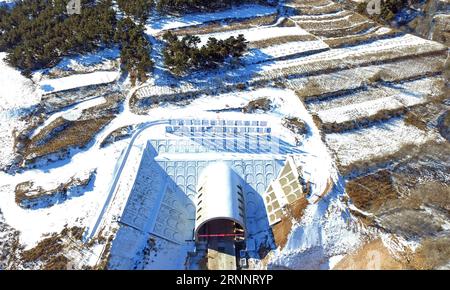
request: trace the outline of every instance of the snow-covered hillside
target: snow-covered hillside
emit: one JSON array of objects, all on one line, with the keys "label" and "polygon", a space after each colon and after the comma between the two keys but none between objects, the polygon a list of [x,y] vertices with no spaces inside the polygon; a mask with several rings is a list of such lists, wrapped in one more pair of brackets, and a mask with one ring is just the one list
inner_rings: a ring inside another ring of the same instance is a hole
[{"label": "snow-covered hillside", "polygon": [[0,131],[1,136],[0,140],[2,150],[0,150],[0,167],[4,167],[11,163],[14,157],[13,151],[14,141],[13,133],[15,129],[19,129],[25,124],[20,118],[25,116],[33,110],[33,106],[37,104],[40,100],[40,96],[35,91],[35,84],[21,75],[20,72],[12,68],[5,63],[6,53],[0,53],[0,83],[2,88],[0,91],[0,118],[1,124]]},{"label": "snow-covered hillside", "polygon": [[[196,243],[193,235],[196,210],[197,178],[207,165],[218,160],[226,162],[244,181],[246,237],[242,251],[250,269],[321,269],[348,268],[356,258],[363,269],[367,252],[376,247],[391,264],[380,264],[375,267],[421,268],[448,239],[448,144],[440,132],[445,129],[449,103],[444,64],[448,58],[448,46],[385,27],[330,0],[280,1],[279,6],[245,5],[217,12],[195,13],[177,17],[152,13],[145,25],[145,32],[153,47],[151,57],[156,64],[145,81],[132,86],[131,77],[120,69],[120,48],[115,46],[84,54],[63,57],[54,67],[33,71],[30,80],[5,62],[6,53],[0,52],[0,219],[0,247],[11,253],[0,266],[13,269],[39,269],[49,267],[55,259],[65,261],[64,267],[78,269],[198,269],[206,266],[201,243]],[[210,36],[222,39],[243,34],[248,42],[248,50],[239,62],[227,63],[215,69],[191,72],[185,76],[175,77],[165,67],[163,56],[164,42],[161,35],[169,30],[180,36],[187,34],[199,35],[202,46]],[[290,159],[295,166],[295,182],[301,184],[301,198],[280,207],[278,224],[270,222],[266,194]],[[430,268],[447,266],[439,260],[428,264]],[[49,247],[46,255],[34,256],[42,247]],[[289,207],[300,200],[299,208]]]}]

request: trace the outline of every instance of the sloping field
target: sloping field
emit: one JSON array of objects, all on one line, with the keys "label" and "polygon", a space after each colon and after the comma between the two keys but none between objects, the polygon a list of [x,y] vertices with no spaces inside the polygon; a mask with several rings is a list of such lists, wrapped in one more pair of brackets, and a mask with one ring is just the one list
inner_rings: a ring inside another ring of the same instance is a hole
[{"label": "sloping field", "polygon": [[315,109],[315,105],[327,104],[323,102],[316,103],[322,99],[335,98],[340,97],[357,89],[363,89],[367,84],[376,83],[381,81],[394,82],[400,82],[406,80],[420,78],[430,75],[438,74],[442,72],[445,60],[442,54],[412,57],[407,59],[383,63],[383,64],[365,66],[340,70],[332,73],[313,76],[287,79],[286,86],[291,89],[296,91],[308,104],[310,108]]},{"label": "sloping field", "polygon": [[381,27],[374,27],[376,28],[369,29],[362,33],[355,35],[348,35],[335,37],[331,37],[323,40],[331,47],[335,48],[358,45],[359,44],[367,43],[372,41],[381,39],[392,38],[402,34],[402,33],[392,29]]},{"label": "sloping field", "polygon": [[308,110],[316,115],[321,124],[325,142],[334,153],[338,162],[339,168],[351,168],[352,164],[360,166],[372,166],[371,161],[381,161],[387,158],[391,161],[395,160],[405,146],[417,146],[429,140],[439,138],[436,132],[423,122],[417,127],[405,122],[404,115],[413,113],[415,119],[420,120],[414,109],[425,103],[434,102],[444,93],[442,89],[444,64],[447,57],[447,48],[437,43],[381,26],[362,15],[344,10],[332,1],[322,0],[296,1],[287,1],[286,5],[294,9],[299,14],[291,17],[298,26],[322,40],[331,49],[323,52],[269,64],[257,73],[257,78],[264,80],[276,80],[281,82],[288,88],[296,91],[297,95],[306,102]]},{"label": "sloping field", "polygon": [[324,74],[329,73],[347,68],[375,64],[380,64],[394,60],[407,59],[414,56],[446,52],[447,48],[443,45],[414,36],[410,35],[405,35],[394,38],[379,40],[366,44],[350,47],[334,49],[308,56],[293,59],[279,62],[263,67],[263,71],[258,74],[261,79],[270,79],[291,77],[294,75],[303,76],[317,74]]},{"label": "sloping field", "polygon": [[241,29],[228,31],[224,32],[204,34],[199,35],[202,44],[206,43],[209,37],[213,37],[219,39],[225,39],[231,36],[236,36],[241,34],[245,35],[246,40],[250,42],[250,43],[269,39],[279,37],[287,36],[291,36],[310,35],[307,31],[299,27],[288,27],[266,26],[261,27],[257,27],[249,29]]},{"label": "sloping field", "polygon": [[245,5],[238,8],[226,10],[219,12],[188,14],[182,17],[170,16],[164,16],[157,19],[153,19],[146,27],[149,34],[155,35],[165,30],[189,27],[215,21],[238,19],[245,19],[272,15],[276,12],[276,8],[274,7],[258,5]]},{"label": "sloping field", "polygon": [[358,118],[366,117],[374,115],[380,111],[385,110],[392,110],[421,103],[425,101],[421,96],[416,97],[405,94],[400,94],[368,101],[362,103],[350,104],[346,106],[332,108],[327,110],[319,111],[318,114],[321,120],[325,123],[332,123],[334,122],[338,124],[348,121],[354,120]]},{"label": "sloping field", "polygon": [[327,144],[335,154],[341,166],[347,166],[357,161],[373,159],[382,156],[396,153],[402,146],[409,145],[420,145],[430,140],[439,138],[435,133],[422,131],[415,127],[406,125],[402,119],[397,119],[378,126],[356,130],[344,133],[339,133],[327,134],[325,138]]},{"label": "sloping field", "polygon": [[311,33],[323,39],[329,46],[334,48],[355,45],[362,43],[386,38],[393,37],[399,33],[393,29],[382,27],[362,15],[344,10],[327,14],[315,15],[303,15],[291,17],[296,23],[296,24]]},{"label": "sloping field", "polygon": [[353,12],[346,10],[340,10],[340,11],[328,14],[310,15],[303,14],[301,15],[294,15],[289,18],[293,20],[293,21],[297,22],[308,21],[322,21],[333,20],[349,16],[353,14]]},{"label": "sloping field", "polygon": [[362,91],[339,98],[321,102],[315,104],[315,110],[318,114],[323,123],[340,123],[359,118],[373,115],[382,110],[389,110],[416,105],[427,101],[426,97],[434,92],[437,93],[438,87],[436,83],[440,81],[440,78],[425,78],[400,84],[383,86]]},{"label": "sloping field", "polygon": [[286,1],[285,6],[293,8],[298,14],[303,15],[318,15],[336,13],[342,11],[342,6],[329,0],[315,0],[305,1],[295,0],[293,1]]},{"label": "sloping field", "polygon": [[319,40],[314,40],[310,41],[295,41],[263,48],[259,49],[253,49],[249,51],[248,55],[245,56],[244,61],[247,64],[253,64],[265,61],[279,59],[300,54],[312,54],[329,49],[328,45],[326,45],[323,41]]},{"label": "sloping field", "polygon": [[[249,43],[249,51],[243,59],[243,67],[222,69],[207,73],[194,74],[186,80],[181,80],[171,86],[144,86],[135,93],[136,98],[146,98],[161,95],[198,96],[197,91],[208,92],[213,85],[220,89],[232,87],[237,83],[256,84],[272,81],[282,82],[285,86],[298,92],[301,97],[306,99],[317,96],[324,96],[339,91],[357,89],[365,85],[381,70],[384,77],[378,81],[397,81],[441,71],[442,56],[447,54],[447,48],[440,44],[411,35],[403,35],[391,29],[374,25],[366,18],[358,14],[344,10],[314,14],[304,13],[309,7],[313,10],[322,7],[334,6],[333,1],[324,0],[290,1],[285,6],[298,8],[297,15],[286,18],[271,14],[266,11],[251,18],[236,17],[231,23],[217,22],[197,22],[191,26],[174,30],[177,35],[192,34],[199,35],[203,44],[210,36],[221,39],[240,34],[244,34]],[[342,31],[336,36],[319,36],[312,30],[327,31],[321,25],[328,25],[331,31],[342,28],[347,29],[361,26],[369,23],[371,28],[364,31]],[[295,26],[282,26],[284,20],[296,22]],[[168,21],[164,27],[169,29],[179,27]]]},{"label": "sloping field", "polygon": [[371,27],[375,26],[375,23],[360,15],[355,13],[351,13],[347,14],[342,15],[338,14],[327,19],[304,19],[306,18],[295,19],[296,23],[301,27],[306,30],[312,32],[323,33],[325,34],[333,30],[340,32],[345,29],[350,29],[363,24],[370,24]]},{"label": "sloping field", "polygon": [[294,35],[278,36],[270,38],[257,41],[253,41],[249,43],[249,48],[258,48],[260,49],[268,47],[273,47],[271,46],[282,44],[294,42],[300,42],[300,41],[304,42],[318,40],[315,36],[308,34],[304,35]]},{"label": "sloping field", "polygon": [[[292,59],[269,62],[263,65],[257,64],[250,64],[243,69],[225,71],[221,70],[207,76],[207,81],[196,79],[200,86],[196,86],[192,83],[180,82],[177,87],[165,86],[144,86],[136,91],[139,98],[143,98],[160,94],[190,94],[204,86],[211,88],[211,83],[216,83],[219,87],[227,84],[238,83],[244,80],[255,82],[278,80],[286,81],[287,86],[293,89],[298,90],[305,86],[308,81],[303,77],[310,76],[317,76],[327,82],[331,87],[322,93],[329,93],[344,89],[350,89],[361,86],[361,83],[375,74],[380,70],[392,71],[389,81],[439,71],[442,66],[444,56],[447,52],[447,48],[440,44],[410,35],[404,35],[389,39],[383,39],[360,45],[322,51],[323,44],[312,41],[317,45],[312,47],[305,45],[295,46],[291,43],[283,44],[278,50],[273,47],[268,47],[266,53],[250,54],[246,62],[259,62],[273,58],[282,58],[290,53],[294,54]],[[322,94],[318,91],[311,94],[313,96]],[[315,52],[309,56],[307,52]]]},{"label": "sloping field", "polygon": [[[215,84],[220,88],[233,89],[233,84],[242,82],[247,86],[264,84],[273,81],[296,92],[305,102],[309,111],[316,114],[324,126],[346,124],[355,123],[338,133],[324,134],[324,140],[335,154],[340,165],[344,167],[354,163],[394,154],[405,145],[417,145],[437,137],[434,131],[405,124],[403,117],[407,112],[421,104],[428,103],[441,93],[442,73],[448,49],[441,44],[381,26],[360,14],[344,10],[340,5],[328,0],[286,1],[284,5],[297,13],[283,20],[269,15],[234,21],[224,26],[214,23],[175,30],[180,35],[188,33],[199,35],[203,44],[210,36],[222,39],[243,34],[249,42],[249,51],[244,58],[243,66],[237,69],[223,70],[208,74],[208,81],[200,80],[200,76],[188,85],[173,87],[145,87],[137,91],[138,99],[150,96],[195,96],[196,92],[207,91],[205,84]],[[284,20],[291,21],[291,26],[281,26]],[[362,127],[357,127],[360,121],[366,124]]]},{"label": "sloping field", "polygon": [[184,35],[191,34],[200,35],[212,33],[217,33],[230,31],[244,29],[248,29],[260,26],[264,26],[274,24],[278,17],[279,16],[275,13],[262,16],[252,17],[244,19],[237,19],[219,20],[208,22],[205,24],[194,25],[190,26],[172,29],[172,33],[176,35]]},{"label": "sloping field", "polygon": [[306,53],[311,54],[318,51],[328,50],[328,45],[303,29],[297,26],[289,27],[267,26],[253,28],[247,29],[229,30],[224,32],[205,34],[200,35],[201,45],[205,44],[210,37],[221,39],[225,39],[232,36],[245,35],[246,39],[249,43],[250,49],[244,58],[245,64],[252,64],[286,57],[298,54]]}]

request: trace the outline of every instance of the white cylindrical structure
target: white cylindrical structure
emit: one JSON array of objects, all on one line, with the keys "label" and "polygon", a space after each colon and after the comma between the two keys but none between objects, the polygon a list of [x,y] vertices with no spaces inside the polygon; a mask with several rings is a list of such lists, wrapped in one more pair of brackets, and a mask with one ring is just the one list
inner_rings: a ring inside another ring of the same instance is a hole
[{"label": "white cylindrical structure", "polygon": [[239,176],[224,162],[216,162],[207,166],[201,173],[197,187],[196,213],[195,232],[196,239],[200,229],[206,224],[211,221],[226,220],[231,221],[237,224],[243,229],[245,235],[245,219],[244,202],[243,185]]}]

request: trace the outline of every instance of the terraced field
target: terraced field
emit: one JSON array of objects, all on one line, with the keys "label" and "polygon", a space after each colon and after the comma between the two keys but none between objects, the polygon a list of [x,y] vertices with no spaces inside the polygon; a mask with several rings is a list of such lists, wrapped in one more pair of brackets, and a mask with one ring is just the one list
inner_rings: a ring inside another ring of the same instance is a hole
[{"label": "terraced field", "polygon": [[[54,213],[38,221],[42,224],[58,224],[51,231],[60,232],[67,220],[77,218],[72,206],[76,203],[87,218],[74,225],[86,227],[85,237],[99,241],[95,259],[106,265],[110,251],[117,254],[111,264],[113,268],[183,268],[192,249],[192,226],[178,221],[195,212],[184,194],[193,199],[199,170],[210,161],[226,157],[245,159],[232,163],[248,173],[243,178],[254,190],[248,190],[246,204],[249,237],[247,245],[249,268],[333,268],[331,258],[346,255],[371,233],[365,229],[377,222],[368,212],[379,215],[381,223],[410,237],[412,233],[402,227],[420,206],[408,204],[403,217],[383,205],[386,200],[396,209],[399,196],[407,195],[424,176],[438,188],[448,184],[446,169],[448,146],[443,136],[449,136],[448,46],[383,26],[330,0],[289,0],[277,5],[245,5],[222,11],[174,16],[152,15],[145,26],[145,32],[152,43],[151,57],[155,64],[147,80],[138,87],[128,83],[129,78],[118,70],[118,51],[107,62],[97,64],[102,73],[83,67],[62,73],[63,78],[45,78],[37,81],[44,93],[32,125],[16,137],[24,173],[10,179],[22,186],[1,185],[0,190],[15,192],[17,200],[3,197],[2,201],[19,207],[17,214],[30,219],[45,211]],[[164,62],[164,34],[168,30],[178,36],[197,35],[202,46],[211,38],[224,39],[242,34],[248,42],[248,49],[241,59],[227,60],[216,69],[188,71],[184,76],[172,76]],[[290,155],[292,159],[287,175],[279,177],[283,190],[302,189],[301,202],[290,208],[276,206],[277,227],[271,227],[264,215],[264,195]],[[168,192],[179,193],[189,207],[169,208],[159,215],[157,207],[175,203],[160,198],[160,190],[167,184]],[[25,218],[16,219],[14,211],[4,213],[26,232],[30,227]],[[28,182],[34,178],[45,181],[59,178],[60,182],[47,188]],[[115,235],[119,226],[118,217],[126,226],[135,224],[138,228]],[[163,232],[165,225],[182,227],[183,235]],[[33,230],[29,238],[34,244],[42,233]],[[162,239],[148,240],[150,229]],[[176,242],[176,246],[165,240],[170,234]],[[84,199],[91,205],[85,209],[80,201]],[[173,209],[178,212],[176,220],[170,213]],[[86,175],[68,174],[78,170]],[[70,217],[64,207],[71,205]],[[126,253],[127,262],[117,253]],[[50,169],[28,171],[32,167]],[[37,198],[48,198],[45,204]],[[156,194],[147,200],[150,191]],[[375,232],[383,228],[378,223]],[[447,217],[446,232],[450,225]]]},{"label": "terraced field", "polygon": [[382,85],[365,89],[358,90],[338,97],[316,102],[311,102],[309,106],[310,110],[318,114],[321,120],[325,123],[330,123],[334,122],[339,123],[355,119],[359,117],[372,115],[381,110],[392,109],[412,106],[426,102],[429,94],[436,94],[438,90],[439,77],[433,77],[429,78],[423,78],[411,81],[407,81],[397,84]]},{"label": "terraced field", "polygon": [[[223,38],[244,34],[249,43],[249,51],[245,56],[241,67],[218,71],[207,74],[198,74],[173,86],[147,86],[137,91],[134,102],[135,106],[154,103],[156,98],[173,101],[194,97],[203,93],[214,93],[211,84],[219,91],[231,91],[236,89],[236,84],[245,83],[245,87],[275,85],[294,90],[305,103],[311,114],[315,114],[321,122],[326,143],[335,154],[339,165],[348,166],[354,162],[386,154],[386,150],[378,150],[376,155],[356,154],[352,152],[370,144],[374,133],[387,134],[379,146],[394,151],[406,144],[438,137],[432,129],[424,131],[406,124],[402,121],[409,112],[422,104],[428,104],[443,95],[444,65],[447,55],[447,46],[382,26],[362,15],[345,9],[340,5],[330,0],[317,0],[299,1],[291,0],[284,3],[287,14],[280,13],[244,19],[235,19],[173,30],[177,35],[198,34],[203,44],[210,37]],[[399,137],[396,130],[410,132],[414,139]],[[399,141],[397,146],[393,139]]]}]

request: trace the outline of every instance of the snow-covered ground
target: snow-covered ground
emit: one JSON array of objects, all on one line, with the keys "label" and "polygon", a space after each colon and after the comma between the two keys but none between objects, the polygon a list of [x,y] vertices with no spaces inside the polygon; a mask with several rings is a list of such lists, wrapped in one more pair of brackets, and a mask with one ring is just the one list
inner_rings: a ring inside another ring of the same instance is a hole
[{"label": "snow-covered ground", "polygon": [[[293,78],[286,81],[286,86],[291,89],[299,91],[305,90],[313,96],[314,92],[307,91],[308,85],[311,81],[319,87],[321,93],[331,93],[346,90],[356,89],[365,86],[367,80],[379,73],[388,81],[402,80],[439,72],[439,67],[443,62],[442,58],[431,56],[418,59],[408,59],[391,63],[382,64],[358,67],[315,76],[311,76],[307,78]],[[411,91],[413,95],[423,92],[434,94],[436,90],[435,82],[436,78],[427,78],[419,80],[406,81],[401,84],[397,84],[393,87],[379,86],[381,87],[356,92],[347,96],[340,96],[331,100],[321,101],[316,101],[312,100],[308,101],[308,109],[314,111],[323,110],[346,104],[363,102],[365,101],[397,94],[403,91]]]},{"label": "snow-covered ground", "polygon": [[[71,226],[84,226],[86,218],[95,213],[101,205],[105,195],[105,189],[110,180],[114,166],[120,154],[122,145],[119,141],[115,146],[110,146],[102,151],[94,150],[78,154],[67,164],[63,166],[56,164],[45,166],[39,169],[26,171],[25,173],[13,176],[4,173],[0,173],[0,202],[1,210],[5,219],[8,224],[21,232],[20,238],[22,243],[28,247],[32,247],[41,239],[43,234],[55,232],[60,232],[66,225]],[[90,172],[97,169],[97,173],[93,189],[74,199],[67,200],[63,203],[54,205],[53,207],[34,210],[28,210],[20,207],[15,203],[14,194],[15,185],[21,182],[30,181],[37,181],[37,184],[42,184],[51,187],[52,184],[68,180],[72,177],[84,173]]]},{"label": "snow-covered ground", "polygon": [[161,17],[157,19],[153,19],[147,26],[147,33],[154,35],[164,30],[172,29],[201,24],[210,21],[214,21],[228,19],[248,18],[269,15],[277,12],[276,7],[257,5],[245,5],[219,12],[195,14],[190,14],[180,17]]},{"label": "snow-covered ground", "polygon": [[247,64],[251,64],[265,61],[294,55],[298,54],[309,53],[315,53],[313,52],[329,49],[327,44],[320,40],[315,40],[311,41],[297,41],[276,45],[265,48],[257,49],[251,49],[248,53],[244,58],[244,62]]},{"label": "snow-covered ground", "polygon": [[111,48],[105,48],[94,52],[76,56],[72,57],[65,57],[57,64],[51,69],[68,70],[74,71],[91,70],[105,70],[109,67],[111,67],[111,61],[115,60],[120,57],[120,50],[115,47]]},{"label": "snow-covered ground", "polygon": [[362,242],[362,232],[358,228],[355,218],[350,215],[347,208],[341,199],[345,194],[333,160],[327,148],[321,139],[320,133],[311,116],[307,111],[303,104],[297,104],[293,109],[306,123],[311,131],[310,135],[303,143],[302,148],[305,152],[295,157],[296,162],[301,169],[302,174],[306,181],[311,182],[311,195],[309,199],[310,203],[307,207],[300,222],[293,220],[293,226],[288,238],[286,245],[283,249],[279,248],[271,254],[268,266],[270,268],[285,267],[293,269],[331,269],[337,257],[347,253]]},{"label": "snow-covered ground", "polygon": [[14,142],[12,134],[13,134],[13,130],[21,127],[26,124],[20,120],[20,117],[25,115],[26,111],[29,110],[40,101],[40,97],[35,92],[35,87],[33,83],[21,75],[20,72],[12,68],[5,63],[5,53],[0,53],[0,120],[1,124],[0,129],[0,168],[11,163],[13,156],[13,146]]},{"label": "snow-covered ground", "polygon": [[103,97],[95,97],[91,99],[84,101],[78,105],[72,106],[63,110],[59,112],[55,113],[45,120],[44,123],[34,130],[30,136],[30,138],[35,136],[44,128],[60,117],[70,121],[76,121],[81,117],[83,110],[96,106],[103,104],[107,100]]},{"label": "snow-covered ground", "polygon": [[0,1],[0,7],[4,6],[7,7],[11,7],[15,4],[15,0],[4,0]]},{"label": "snow-covered ground", "polygon": [[40,81],[39,84],[42,94],[55,93],[53,92],[64,91],[85,86],[96,85],[110,83],[118,79],[120,75],[120,71],[98,71],[90,73],[82,74],[77,74],[65,77],[52,79],[48,79]]},{"label": "snow-covered ground", "polygon": [[354,217],[349,214],[348,210],[341,200],[343,193],[343,188],[338,188],[329,193],[326,198],[321,200],[317,203],[311,204],[307,207],[301,222],[294,225],[291,232],[288,237],[288,241],[286,245],[282,250],[278,249],[273,255],[268,266],[270,268],[286,267],[292,269],[331,269],[338,259],[359,246],[363,240],[361,232]]},{"label": "snow-covered ground", "polygon": [[359,129],[344,133],[335,133],[326,135],[326,141],[328,145],[336,154],[342,166],[348,165],[356,161],[365,160],[386,155],[395,153],[404,145],[412,144],[419,145],[429,140],[440,138],[435,132],[425,132],[413,126],[406,125],[402,119],[398,119],[365,129]]},{"label": "snow-covered ground", "polygon": [[213,37],[220,40],[226,39],[232,36],[236,37],[240,34],[245,35],[245,39],[250,42],[253,42],[273,38],[286,36],[305,35],[312,35],[298,26],[289,27],[264,26],[258,27],[247,29],[235,30],[215,33],[205,34],[198,35],[201,41],[200,45],[203,45],[207,42],[208,38]]},{"label": "snow-covered ground", "polygon": [[[363,90],[355,90],[355,92],[342,96],[337,95],[334,99],[333,97],[323,100],[316,100],[312,99],[308,104],[308,109],[314,112],[323,112],[326,116],[327,112],[339,112],[340,108],[344,111],[355,106],[360,106],[364,107],[364,103],[371,104],[371,102],[381,99],[389,100],[379,105],[384,106],[391,106],[390,99],[395,98],[394,105],[399,102],[405,106],[413,105],[425,101],[428,96],[433,96],[439,93],[437,82],[441,81],[441,77],[431,77],[410,81],[406,81],[398,84],[385,86],[381,85]],[[341,80],[342,88],[352,89],[361,86],[363,80],[359,80],[360,75],[364,75],[368,78],[375,74],[373,66],[365,69],[361,69],[351,70],[351,73],[359,73],[359,76],[353,79],[347,78],[348,74],[338,74],[333,77],[333,75],[321,79],[320,86],[323,87],[324,92],[332,91],[335,87],[335,83]],[[424,73],[424,70],[432,71],[432,68],[423,68],[423,70],[418,69],[413,72],[420,75]],[[396,69],[400,69],[402,65],[408,63],[400,63]],[[329,77],[331,81],[324,82]],[[297,85],[301,84],[300,79]]]},{"label": "snow-covered ground", "polygon": [[422,103],[426,100],[420,96],[417,97],[405,94],[401,95],[396,95],[388,97],[371,100],[361,103],[352,104],[345,106],[333,108],[317,112],[322,121],[326,123],[330,123],[334,122],[339,123],[357,119],[363,117],[367,117],[373,115],[382,110],[390,110]]},{"label": "snow-covered ground", "polygon": [[[444,49],[443,45],[408,34],[390,39],[377,40],[363,45],[334,49],[309,56],[287,60],[274,63],[270,63],[262,68],[263,72],[260,74],[273,74],[272,70],[288,69],[293,67],[300,72],[306,72],[301,68],[305,65],[318,62],[322,60],[329,62],[336,60],[347,60],[352,61],[353,58],[358,57],[363,57],[372,53],[386,53],[386,55],[409,51],[413,48],[417,49],[419,51],[425,52],[428,50],[435,50]],[[298,71],[292,71],[293,73]]]},{"label": "snow-covered ground", "polygon": [[[75,155],[67,165],[64,161],[50,165],[46,165],[38,169],[26,171],[22,174],[12,175],[0,172],[0,208],[7,223],[21,232],[21,242],[28,247],[35,245],[42,238],[43,234],[60,231],[67,224],[71,226],[76,225],[83,226],[83,219],[94,209],[98,208],[103,191],[103,185],[111,174],[111,169],[121,151],[120,142],[116,145],[102,151],[85,152]],[[4,61],[6,53],[0,53],[0,87],[0,119],[2,123],[0,130],[1,139],[0,165],[3,166],[11,164],[13,156],[13,141],[12,134],[14,129],[22,129],[26,124],[21,119],[41,100],[40,93],[32,81],[22,76],[19,71],[7,65]],[[97,167],[101,173],[97,176],[95,181],[94,194],[87,194],[54,206],[48,209],[26,210],[19,207],[14,201],[14,189],[16,184],[26,181],[34,181],[45,188],[52,186],[92,171]],[[53,119],[60,116],[70,119],[77,118],[82,109],[96,105],[105,100],[101,98],[97,98],[56,114],[44,123],[48,124]],[[79,83],[73,82],[69,87],[78,87]],[[92,82],[89,78],[85,81]],[[40,225],[38,228],[35,222]]]},{"label": "snow-covered ground", "polygon": [[[209,72],[180,81],[179,87],[166,86],[161,57],[161,45],[152,37],[156,67],[147,84],[129,91],[121,112],[104,128],[98,133],[89,148],[72,150],[71,158],[51,163],[41,163],[35,168],[14,174],[0,173],[0,209],[6,223],[20,232],[20,242],[29,248],[39,242],[45,234],[61,231],[65,226],[86,227],[85,240],[95,239],[101,233],[106,237],[119,228],[117,220],[127,221],[127,203],[136,191],[146,194],[146,178],[162,171],[170,177],[168,161],[179,160],[178,170],[183,171],[186,163],[202,159],[205,163],[224,158],[238,162],[263,160],[269,169],[276,166],[269,162],[282,163],[287,154],[292,154],[303,176],[311,185],[310,202],[301,221],[295,221],[285,247],[270,254],[268,267],[311,268],[332,268],[343,256],[361,243],[363,232],[343,201],[345,195],[343,181],[339,175],[334,160],[308,110],[293,91],[304,88],[309,80],[301,74],[322,70],[323,75],[313,77],[330,92],[356,88],[381,69],[388,68],[392,74],[407,77],[434,72],[434,68],[428,67],[428,60],[406,60],[402,62],[376,65],[349,70],[326,73],[328,68],[338,68],[342,64],[355,65],[370,61],[444,49],[442,45],[410,35],[405,35],[344,48],[330,49],[322,40],[284,43],[261,49],[251,49],[244,60],[244,66],[228,70]],[[77,57],[65,58],[54,68],[74,75],[49,79],[50,72],[37,72],[34,77],[35,84],[4,63],[5,54],[0,52],[0,120],[2,124],[0,131],[0,166],[11,164],[13,140],[11,136],[13,129],[24,125],[20,119],[24,112],[39,102],[41,95],[87,86],[113,82],[119,78],[120,73],[113,63],[118,58],[118,50],[113,48]],[[253,152],[218,151],[204,152],[209,149],[207,145],[197,146],[185,138],[170,135],[164,130],[169,122],[180,119],[187,120],[261,121],[269,123],[273,135],[284,142],[284,147],[293,150],[281,152],[281,146],[257,154],[257,146]],[[343,166],[356,161],[396,152],[403,144],[420,144],[428,140],[438,138],[435,133],[424,132],[397,119],[384,124],[340,134],[327,134],[324,140]],[[328,101],[308,104],[308,109],[319,113],[320,117],[327,122],[344,121],[375,113],[381,109],[388,109],[417,104],[434,91],[434,78],[408,82],[378,91],[360,92]],[[24,209],[16,204],[14,190],[18,183],[32,181],[48,190],[73,177],[85,176],[96,170],[94,185],[81,195],[48,208]],[[134,92],[140,97],[189,92],[195,93],[204,88],[290,75],[295,73],[301,76],[286,82],[289,89],[262,88],[222,94],[211,90],[206,94],[197,94],[182,105],[163,103],[157,107],[149,109],[142,116],[130,112],[130,99]],[[277,12],[277,7],[246,5],[241,7],[215,13],[192,14],[181,17],[153,17],[146,26],[146,32],[153,37],[163,30],[201,24],[208,21],[269,15]],[[124,253],[113,266],[120,268],[141,258],[134,250],[144,250],[150,231],[155,230],[151,222],[158,221],[175,222],[165,213],[160,215],[157,207],[162,203],[149,204],[146,200],[148,206],[131,223],[143,225],[144,234],[131,231],[120,234],[113,251]],[[155,238],[154,250],[144,256],[141,267],[147,269],[183,269],[187,252],[193,249],[192,243],[177,245],[161,238]],[[247,250],[257,252],[269,228],[263,212],[254,202],[266,188],[262,187],[275,176],[274,171],[262,177],[257,164],[252,169],[263,181],[250,178],[249,183],[255,187],[247,207],[252,236],[248,239]],[[273,25],[204,35],[200,36],[203,42],[210,36],[224,38],[242,33],[251,42],[292,35],[312,35],[298,27],[278,27]],[[33,134],[34,135],[60,116],[71,121],[78,119],[83,110],[106,102],[103,97],[92,97],[52,114]],[[103,149],[99,146],[111,132],[128,125],[137,125],[131,138],[115,142]],[[281,125],[283,117],[297,117],[307,123],[308,133],[303,136],[295,134]],[[268,97],[272,107],[270,112],[242,113],[240,109],[250,101]],[[192,199],[193,176],[173,179],[173,188],[182,189],[183,194]],[[105,245],[99,245],[92,250],[88,265],[96,263]],[[170,151],[171,143],[164,143],[171,136],[188,155]],[[326,21],[321,15],[303,15],[296,20],[307,21],[311,20]],[[338,11],[326,15],[343,19],[350,18],[348,13]],[[182,231],[189,232],[189,224],[174,222]],[[162,145],[155,147],[158,156],[148,154],[152,144]],[[120,258],[125,256],[130,257],[130,261],[120,262]],[[158,190],[154,190],[156,198],[163,196]],[[293,56],[286,60],[273,60],[286,56]],[[333,6],[331,2],[317,9]],[[264,266],[256,258],[258,267]]]}]

